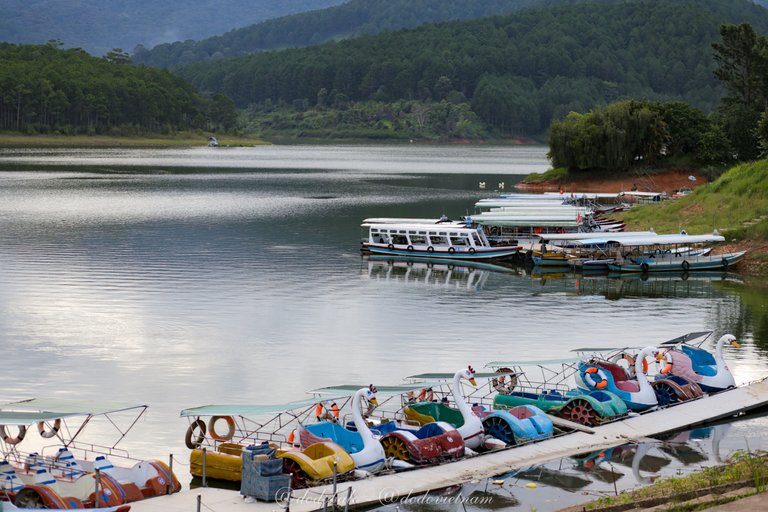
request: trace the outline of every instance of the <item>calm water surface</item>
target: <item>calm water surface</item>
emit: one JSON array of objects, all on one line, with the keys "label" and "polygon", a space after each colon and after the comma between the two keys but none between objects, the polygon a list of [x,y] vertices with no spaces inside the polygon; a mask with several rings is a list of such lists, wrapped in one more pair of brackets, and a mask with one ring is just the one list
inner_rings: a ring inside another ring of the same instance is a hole
[{"label": "calm water surface", "polygon": [[[410,146],[279,146],[238,149],[0,150],[0,338],[4,367],[0,398],[8,400],[42,396],[112,399],[152,405],[125,444],[140,457],[174,453],[184,462],[182,408],[212,403],[276,403],[305,398],[305,390],[339,383],[397,383],[407,375],[429,371],[452,371],[472,363],[477,368],[492,360],[566,357],[578,345],[654,344],[690,331],[710,329],[737,334],[744,348],[726,354],[739,382],[768,374],[768,317],[765,293],[745,286],[737,275],[674,276],[657,280],[582,278],[515,269],[499,272],[475,268],[393,264],[359,256],[360,221],[366,217],[463,215],[502,181],[508,189],[526,173],[548,169],[544,147],[432,147]],[[763,419],[756,418],[738,428],[747,433],[764,431]],[[488,182],[488,191],[478,190],[479,181]]]}]

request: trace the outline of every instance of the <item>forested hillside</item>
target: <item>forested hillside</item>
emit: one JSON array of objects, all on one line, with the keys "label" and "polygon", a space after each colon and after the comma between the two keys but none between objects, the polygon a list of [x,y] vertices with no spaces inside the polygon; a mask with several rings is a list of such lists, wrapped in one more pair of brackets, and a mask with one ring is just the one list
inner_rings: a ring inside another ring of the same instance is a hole
[{"label": "forested hillside", "polygon": [[168,67],[274,49],[315,45],[328,41],[413,27],[430,22],[474,19],[486,16],[507,13],[534,6],[561,3],[565,0],[350,0],[344,4],[324,9],[279,18],[229,32],[225,34],[200,41],[183,41],[159,45],[151,49],[137,48],[133,57],[134,62],[161,67]]},{"label": "forested hillside", "polygon": [[110,54],[105,58],[96,58],[79,49],[62,50],[53,45],[18,45],[0,42],[0,130],[10,130],[28,133],[108,133],[120,135],[134,135],[144,133],[169,133],[179,129],[198,128],[230,128],[234,122],[234,110],[230,100],[220,97],[210,101],[203,100],[192,86],[165,70],[134,66],[129,63],[127,54]]},{"label": "forested hillside", "polygon": [[680,99],[709,112],[717,106],[723,90],[713,75],[712,43],[719,39],[719,27],[724,23],[750,22],[759,33],[768,33],[768,11],[746,0],[708,0],[664,2],[639,0],[598,4],[574,4],[543,10],[523,11],[509,16],[438,24],[376,36],[370,36],[308,48],[268,52],[179,68],[179,74],[207,92],[227,94],[240,106],[288,103],[300,109],[317,104],[344,108],[351,101],[393,102],[403,100],[466,102],[488,126],[503,133],[542,134],[553,118],[563,118],[570,111],[584,112],[595,106],[627,97],[665,100]]},{"label": "forested hillside", "polygon": [[0,4],[0,41],[16,43],[44,43],[53,39],[61,40],[67,48],[80,47],[95,55],[102,55],[116,47],[132,52],[136,45],[152,46],[165,42],[189,39],[201,39],[268,19],[339,4],[345,0],[218,0],[214,2],[199,0],[133,0],[129,1],[107,0],[3,0]]}]

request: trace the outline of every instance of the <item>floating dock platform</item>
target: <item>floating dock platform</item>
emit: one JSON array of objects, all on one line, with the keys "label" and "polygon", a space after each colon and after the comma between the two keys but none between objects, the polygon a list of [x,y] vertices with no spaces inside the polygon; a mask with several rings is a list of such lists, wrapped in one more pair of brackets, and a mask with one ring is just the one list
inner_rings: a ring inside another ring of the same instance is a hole
[{"label": "floating dock platform", "polygon": [[[413,498],[428,491],[490,477],[523,467],[577,454],[603,449],[671,431],[679,430],[744,413],[768,405],[768,378],[711,396],[596,427],[591,432],[579,431],[540,442],[505,449],[441,465],[337,484],[335,500],[337,505],[343,508],[348,503],[349,507],[396,503],[398,499]],[[200,499],[202,511],[211,510],[218,512],[262,512],[286,510],[285,503],[248,502],[237,491],[209,488],[199,488],[130,504],[132,512],[194,512]],[[319,510],[334,501],[332,485],[295,490],[290,503],[291,512]]]}]

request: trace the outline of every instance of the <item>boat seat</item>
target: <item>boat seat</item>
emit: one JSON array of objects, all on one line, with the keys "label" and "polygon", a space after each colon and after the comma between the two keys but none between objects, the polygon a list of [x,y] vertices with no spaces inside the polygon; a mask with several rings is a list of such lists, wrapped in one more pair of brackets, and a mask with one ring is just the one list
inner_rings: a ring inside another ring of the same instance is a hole
[{"label": "boat seat", "polygon": [[322,438],[323,441],[331,441],[341,446],[349,453],[356,453],[362,450],[364,446],[361,435],[357,432],[348,430],[336,423],[326,421],[308,425],[303,428],[318,438]]},{"label": "boat seat", "polygon": [[25,485],[19,478],[13,466],[6,460],[0,460],[0,492],[7,492],[16,493]]},{"label": "boat seat", "polygon": [[682,345],[681,348],[684,353],[691,359],[693,370],[697,373],[704,376],[717,376],[717,371],[716,362],[712,354],[702,349]]},{"label": "boat seat", "polygon": [[56,462],[56,469],[64,476],[70,478],[74,478],[85,473],[85,471],[67,448],[62,447],[59,450],[55,458]]},{"label": "boat seat", "polygon": [[622,391],[633,393],[640,391],[640,387],[638,381],[627,380],[622,381],[616,381],[615,384],[618,389]]},{"label": "boat seat", "polygon": [[[672,359],[673,363],[672,368],[672,374],[694,381],[701,381],[701,376],[694,370],[691,358],[685,353],[681,351],[674,350],[672,354]],[[657,378],[664,378],[664,375],[657,375]]]}]

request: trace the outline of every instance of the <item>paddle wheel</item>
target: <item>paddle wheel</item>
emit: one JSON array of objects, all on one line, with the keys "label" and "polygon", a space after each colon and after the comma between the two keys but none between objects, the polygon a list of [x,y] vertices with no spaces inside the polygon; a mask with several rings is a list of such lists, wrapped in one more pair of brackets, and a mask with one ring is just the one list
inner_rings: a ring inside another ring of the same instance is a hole
[{"label": "paddle wheel", "polygon": [[597,412],[587,400],[576,398],[569,401],[556,415],[560,417],[587,426],[593,426],[598,425],[601,421],[600,415]]},{"label": "paddle wheel", "polygon": [[408,462],[412,460],[406,442],[401,438],[394,436],[386,436],[380,440],[387,458],[393,457]]},{"label": "paddle wheel", "polygon": [[502,441],[508,446],[512,446],[516,444],[514,432],[508,421],[501,417],[497,416],[491,416],[483,420],[483,426],[486,434]]},{"label": "paddle wheel", "polygon": [[291,488],[296,489],[309,487],[310,479],[306,472],[301,467],[298,462],[292,459],[286,458],[283,461],[283,472],[291,475]]}]

